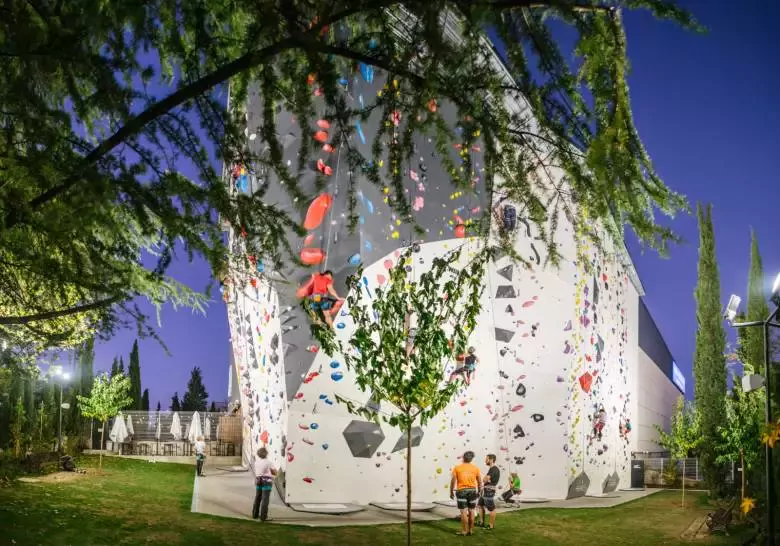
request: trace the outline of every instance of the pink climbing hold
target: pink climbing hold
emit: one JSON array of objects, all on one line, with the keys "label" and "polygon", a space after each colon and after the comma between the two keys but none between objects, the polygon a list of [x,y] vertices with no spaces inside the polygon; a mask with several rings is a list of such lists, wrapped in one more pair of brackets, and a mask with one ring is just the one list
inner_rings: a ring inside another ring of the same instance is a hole
[{"label": "pink climbing hold", "polygon": [[307,376],[302,382],[307,384],[309,383],[315,378],[320,375],[319,372],[310,372]]},{"label": "pink climbing hold", "polygon": [[459,431],[458,430],[458,435],[461,436],[465,435],[465,431],[461,431],[463,430]]},{"label": "pink climbing hold", "polygon": [[296,394],[294,398],[296,399],[300,399],[303,398],[304,394],[305,393],[299,392],[297,393]]},{"label": "pink climbing hold", "polygon": [[309,426],[304,424],[300,424],[298,425],[301,430],[309,430]]},{"label": "pink climbing hold", "polygon": [[525,407],[522,405],[517,405],[513,407],[512,407],[510,411],[512,412],[516,412],[521,410]]},{"label": "pink climbing hold", "polygon": [[293,462],[294,458],[294,455],[290,452],[288,452],[287,455],[287,462]]},{"label": "pink climbing hold", "polygon": [[386,279],[384,275],[378,274],[377,275],[376,280],[377,278],[377,283],[380,285],[384,284],[386,281]]},{"label": "pink climbing hold", "polygon": [[461,402],[460,400],[460,405],[463,406],[464,406],[468,403],[467,402],[466,400],[462,400]]},{"label": "pink climbing hold", "polygon": [[393,265],[393,264],[392,260],[388,259],[385,259],[383,263],[384,267],[389,270],[392,269]]},{"label": "pink climbing hold", "polygon": [[525,301],[522,305],[523,308],[526,308],[531,306],[535,304],[538,298],[537,296],[533,296],[535,297],[531,300]]},{"label": "pink climbing hold", "polygon": [[328,129],[330,128],[330,124],[327,120],[321,119],[317,121],[317,126],[322,129]]}]

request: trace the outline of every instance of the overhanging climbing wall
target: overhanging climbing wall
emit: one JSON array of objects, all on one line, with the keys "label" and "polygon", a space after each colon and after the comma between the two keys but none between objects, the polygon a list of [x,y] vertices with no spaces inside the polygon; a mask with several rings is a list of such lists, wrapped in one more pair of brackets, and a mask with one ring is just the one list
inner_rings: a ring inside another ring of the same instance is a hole
[{"label": "overhanging climbing wall", "polygon": [[[336,395],[386,411],[357,388],[355,379],[338,358],[320,353],[295,292],[315,268],[333,270],[337,289],[343,293],[346,279],[361,261],[365,267],[364,289],[370,294],[383,283],[404,246],[421,243],[412,260],[415,274],[421,273],[430,261],[459,245],[469,245],[464,260],[478,242],[468,238],[468,227],[492,200],[486,189],[480,147],[451,149],[450,158],[457,163],[468,153],[473,161],[472,192],[453,192],[429,135],[416,135],[414,160],[403,176],[406,192],[425,235],[417,238],[389,209],[386,192],[348,170],[344,156],[347,143],[367,156],[379,124],[391,123],[403,129],[405,119],[379,119],[377,112],[356,127],[348,142],[339,141],[326,119],[316,120],[310,130],[321,153],[300,175],[303,192],[314,195],[317,176],[325,181],[325,190],[299,209],[276,178],[250,166],[234,166],[230,182],[240,192],[265,188],[265,200],[276,203],[307,224],[308,233],[302,239],[290,233],[290,241],[308,267],[291,266],[282,271],[267,271],[255,257],[245,256],[240,236],[232,235],[233,259],[257,272],[228,278],[225,287],[249,453],[265,443],[285,473],[284,496],[289,503],[343,502],[348,503],[391,502],[405,499],[405,438],[389,426],[378,426],[352,416],[336,400]],[[635,413],[637,293],[615,249],[598,250],[562,218],[556,229],[563,261],[560,268],[544,268],[546,257],[534,228],[520,217],[516,234],[517,251],[530,262],[527,266],[498,258],[486,272],[482,314],[472,340],[481,361],[474,382],[462,389],[444,413],[413,434],[414,499],[422,502],[448,499],[449,470],[466,448],[477,452],[480,463],[486,453],[496,453],[505,484],[509,470],[521,474],[525,496],[555,498],[605,492],[628,481],[632,435],[627,430]],[[351,106],[368,105],[379,92],[394,92],[394,85],[362,64],[340,80]],[[280,107],[275,119],[287,164],[295,171],[303,132],[294,117]],[[258,137],[261,111],[256,93],[247,104],[247,134],[254,152],[263,152],[265,145]],[[358,232],[350,234],[346,226],[347,186],[356,187],[360,219]],[[335,322],[338,335],[350,336],[350,325],[345,308]],[[430,105],[446,116],[457,131],[458,121],[448,104]],[[309,79],[318,109],[325,112],[318,95],[316,78]]]}]

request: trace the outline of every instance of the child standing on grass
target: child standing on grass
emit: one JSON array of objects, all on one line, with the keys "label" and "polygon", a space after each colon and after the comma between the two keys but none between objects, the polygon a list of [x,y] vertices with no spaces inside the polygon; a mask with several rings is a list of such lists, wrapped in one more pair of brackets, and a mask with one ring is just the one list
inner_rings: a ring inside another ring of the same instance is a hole
[{"label": "child standing on grass", "polygon": [[194,449],[196,457],[196,466],[197,476],[204,476],[202,471],[206,456],[205,453],[206,449],[206,445],[203,436],[198,436],[194,445]]}]

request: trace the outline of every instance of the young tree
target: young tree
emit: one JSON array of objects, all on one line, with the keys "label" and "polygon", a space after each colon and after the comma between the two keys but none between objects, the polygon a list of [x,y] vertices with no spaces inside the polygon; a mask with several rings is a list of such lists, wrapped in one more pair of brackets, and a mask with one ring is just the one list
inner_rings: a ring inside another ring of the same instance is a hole
[{"label": "young tree", "polygon": [[132,404],[132,399],[129,395],[130,387],[130,380],[121,373],[111,378],[105,373],[95,377],[89,396],[79,396],[78,399],[83,417],[98,419],[102,423],[101,434],[101,448],[98,468],[102,469],[102,450],[105,429],[108,419],[115,416],[123,409]]},{"label": "young tree", "polygon": [[[156,411],[159,412],[161,411],[161,404],[159,400],[157,403]],[[178,398],[176,395],[177,402],[178,404]],[[173,409],[172,407],[171,409]]]},{"label": "young tree", "polygon": [[682,507],[685,507],[685,464],[691,450],[695,449],[701,445],[702,441],[700,426],[700,417],[695,407],[691,404],[686,402],[681,395],[677,401],[670,422],[670,432],[666,432],[656,424],[655,426],[659,433],[659,444],[670,452],[671,456],[675,462],[682,459],[683,463],[682,496]]},{"label": "young tree", "polygon": [[144,389],[142,396],[141,403],[141,407],[140,409],[144,411],[148,411],[150,410],[150,406],[149,393],[148,389]]},{"label": "young tree", "polygon": [[142,409],[142,398],[141,377],[139,356],[138,341],[136,338],[133,345],[130,356],[128,370],[128,375],[131,381],[131,395],[134,401],[132,409],[138,410]]},{"label": "young tree", "polygon": [[741,498],[745,499],[745,477],[753,471],[756,462],[760,459],[761,453],[760,436],[764,428],[764,421],[762,412],[764,399],[756,393],[745,393],[742,389],[740,376],[732,375],[732,392],[725,397],[726,419],[725,424],[719,428],[720,440],[716,447],[718,453],[717,462],[721,464],[740,460],[742,470]]},{"label": "young tree", "polygon": [[[173,411],[181,411],[182,409],[181,403],[178,396],[178,392],[175,392],[171,400],[170,410]],[[158,406],[159,406],[159,402],[158,401]]]},{"label": "young tree", "polygon": [[187,390],[183,397],[181,406],[183,411],[206,411],[208,400],[208,394],[202,381],[202,377],[200,368],[196,366],[192,370],[190,378],[187,385]]},{"label": "young tree", "polygon": [[[407,269],[412,263],[413,251],[409,249],[402,253],[397,264],[391,269],[389,283],[375,289],[373,300],[366,294],[362,281],[362,266],[348,281],[349,293],[347,303],[354,326],[349,341],[343,342],[331,328],[313,324],[312,330],[327,355],[343,357],[346,367],[354,372],[356,382],[364,392],[370,392],[374,402],[392,404],[396,411],[381,418],[404,433],[406,440],[407,545],[411,544],[412,448],[412,429],[415,424],[424,425],[446,407],[460,386],[459,382],[447,382],[444,375],[445,364],[453,355],[464,353],[479,314],[485,264],[489,254],[485,250],[467,264],[461,258],[462,247],[443,257],[434,259],[430,268],[415,279]],[[353,402],[338,398],[351,413],[376,421],[381,415],[368,407],[358,407]],[[410,327],[416,328],[411,346]]]},{"label": "young tree", "polygon": [[699,450],[700,462],[704,477],[711,494],[720,494],[724,481],[722,468],[718,465],[716,447],[720,439],[719,429],[726,421],[726,413],[723,401],[727,388],[726,363],[725,357],[726,341],[721,313],[719,272],[716,257],[711,205],[705,207],[700,204],[698,208],[700,239],[698,271],[698,280],[695,292],[697,306],[696,315],[698,325],[693,366],[695,385],[694,391],[696,406],[700,418],[702,442]]},{"label": "young tree", "polygon": [[[284,103],[306,129],[321,116],[312,105],[312,87],[322,95],[335,132],[333,143],[354,133],[354,121],[377,110],[436,131],[439,147],[470,146],[478,134],[484,142],[485,164],[499,170],[511,197],[527,210],[531,221],[545,227],[572,208],[564,198],[546,201],[532,184],[557,192],[557,179],[527,175],[550,163],[563,167],[578,201],[622,239],[623,224],[631,226],[642,241],[663,250],[674,235],[654,218],[655,208],[669,214],[687,205],[659,179],[634,126],[626,82],[628,63],[621,9],[646,8],[659,17],[696,29],[693,18],[668,0],[504,1],[405,0],[297,2],[195,0],[183,3],[111,3],[85,0],[39,9],[26,2],[7,2],[2,17],[4,69],[0,73],[0,124],[14,128],[14,138],[0,143],[3,166],[0,202],[7,204],[0,216],[0,245],[5,255],[0,270],[0,331],[21,341],[68,344],[96,330],[111,330],[127,320],[147,321],[131,300],[142,295],[158,306],[167,301],[197,307],[205,300],[165,275],[180,240],[186,253],[203,255],[217,273],[227,266],[220,218],[247,235],[250,253],[278,262],[290,249],[286,229],[301,222],[258,195],[233,195],[221,181],[210,147],[228,164],[239,162],[275,173],[300,203],[307,201],[298,174],[282,163],[274,116],[264,116],[258,131],[270,152],[252,152],[244,135],[246,117],[226,107],[224,89],[230,88],[237,111],[245,104],[250,85],[258,84],[266,112]],[[408,222],[410,205],[398,181],[414,139],[378,138],[370,158],[351,150],[349,167],[394,192],[389,201]],[[338,81],[359,63],[386,72],[404,95],[400,102],[392,92],[370,98],[361,109],[346,108]],[[511,79],[482,55],[486,28],[501,39]],[[465,143],[437,112],[437,101],[451,103],[467,123]],[[575,40],[556,41],[551,20],[571,27]],[[525,97],[526,113],[510,112],[507,97]],[[307,165],[317,151],[306,138],[299,165]],[[159,260],[148,269],[138,258],[146,249],[157,253]],[[191,163],[195,184],[175,165],[175,158]],[[558,255],[550,230],[541,230],[553,259]],[[452,185],[467,189],[469,181],[452,168]],[[389,154],[400,163],[382,171],[377,166]],[[462,35],[454,41],[443,23],[445,17]]]}]

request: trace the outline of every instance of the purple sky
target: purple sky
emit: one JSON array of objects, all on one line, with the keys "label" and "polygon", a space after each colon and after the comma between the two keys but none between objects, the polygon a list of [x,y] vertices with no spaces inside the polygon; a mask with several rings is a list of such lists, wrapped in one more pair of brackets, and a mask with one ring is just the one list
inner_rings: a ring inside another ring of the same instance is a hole
[{"label": "purple sky", "polygon": [[[776,272],[780,272],[780,252],[776,243],[780,181],[776,177],[777,138],[772,129],[780,126],[780,110],[776,98],[780,83],[780,73],[770,68],[776,64],[780,40],[772,25],[780,16],[780,4],[771,0],[757,0],[751,9],[724,9],[724,4],[707,0],[682,1],[711,31],[706,35],[696,35],[656,21],[646,14],[625,14],[629,52],[633,69],[629,80],[636,124],[662,178],[675,190],[687,195],[692,204],[698,201],[712,202],[724,301],[730,293],[745,294],[749,261],[749,228],[753,227],[759,236],[769,288]],[[206,316],[165,308],[160,333],[172,354],[168,356],[154,340],[142,340],[140,346],[143,388],[149,388],[153,407],[159,399],[166,408],[174,391],[183,394],[192,366],[200,366],[212,400],[224,400],[227,392],[229,349],[226,309],[220,299],[209,304]],[[698,236],[695,216],[681,216],[671,222],[674,229],[686,239],[683,244],[673,248],[667,261],[648,251],[643,254],[632,240],[628,245],[647,293],[646,302],[688,382],[688,397],[692,394],[691,362],[694,349],[696,324],[693,294],[696,278]],[[124,332],[96,348],[96,371],[109,369],[113,355],[129,355],[135,332]],[[203,261],[174,263],[170,274],[194,288],[205,288],[210,274]]]}]

